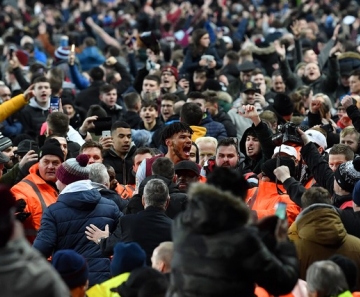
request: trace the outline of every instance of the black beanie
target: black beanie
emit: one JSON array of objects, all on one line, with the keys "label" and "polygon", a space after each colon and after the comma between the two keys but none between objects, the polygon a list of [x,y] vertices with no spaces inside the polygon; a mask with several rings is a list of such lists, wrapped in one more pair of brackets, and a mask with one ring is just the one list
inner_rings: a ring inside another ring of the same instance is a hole
[{"label": "black beanie", "polygon": [[356,183],[360,180],[360,158],[357,158],[352,161],[349,161],[341,164],[337,169],[334,174],[335,179],[339,186],[344,190],[350,193],[352,193]]},{"label": "black beanie", "polygon": [[[276,181],[276,177],[274,173],[273,172],[278,166],[277,167],[278,158],[273,158],[266,161],[266,162],[262,164],[261,169],[265,176],[269,177],[270,181],[274,182]],[[279,166],[283,165],[288,167],[290,172],[290,176],[294,176],[295,172],[295,164],[294,160],[288,157],[280,157],[280,162]]]},{"label": "black beanie", "polygon": [[328,259],[328,260],[332,261],[338,265],[341,269],[343,272],[347,282],[350,290],[353,291],[356,287],[357,280],[357,276],[358,272],[356,263],[351,259],[342,255],[336,254],[332,256]]},{"label": "black beanie", "polygon": [[45,143],[41,148],[39,154],[39,159],[40,161],[42,157],[46,155],[53,155],[57,156],[62,160],[60,161],[64,162],[64,154],[61,148],[59,141],[58,141],[55,139],[47,139]]},{"label": "black beanie", "polygon": [[289,96],[283,93],[279,93],[275,95],[274,100],[273,107],[277,113],[281,116],[287,116],[292,114],[294,110],[294,104]]}]

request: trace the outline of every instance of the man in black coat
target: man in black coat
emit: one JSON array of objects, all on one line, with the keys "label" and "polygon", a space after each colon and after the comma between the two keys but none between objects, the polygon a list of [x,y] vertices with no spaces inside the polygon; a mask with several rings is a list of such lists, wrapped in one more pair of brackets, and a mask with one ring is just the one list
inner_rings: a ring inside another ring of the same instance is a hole
[{"label": "man in black coat", "polygon": [[88,230],[88,239],[93,241],[99,245],[104,255],[112,256],[114,246],[119,242],[137,242],[146,253],[147,259],[147,264],[151,266],[151,258],[153,251],[161,242],[168,241],[172,241],[171,234],[171,230],[172,220],[164,213],[169,203],[169,193],[167,185],[161,179],[153,179],[146,184],[142,200],[145,209],[137,214],[132,214],[121,217],[119,222],[115,231],[110,235],[107,227],[104,232],[92,224]]},{"label": "man in black coat", "polygon": [[79,106],[86,110],[88,110],[89,109],[91,105],[96,105],[100,103],[100,97],[99,99],[100,92],[100,88],[105,84],[104,77],[105,79],[105,74],[104,70],[99,67],[94,67],[94,68],[90,70],[89,75],[90,75],[91,83],[87,88],[81,91],[77,94],[75,102],[77,106]]},{"label": "man in black coat", "polygon": [[160,157],[153,163],[152,167],[152,171],[153,175],[145,178],[141,183],[139,187],[139,192],[131,198],[127,207],[126,214],[134,214],[144,210],[144,206],[142,203],[142,198],[146,184],[151,180],[156,179],[160,179],[165,182],[168,187],[170,199],[169,204],[165,212],[172,220],[181,212],[186,209],[187,199],[187,195],[181,192],[180,190],[174,182],[175,170],[174,165],[170,159],[164,157]]}]

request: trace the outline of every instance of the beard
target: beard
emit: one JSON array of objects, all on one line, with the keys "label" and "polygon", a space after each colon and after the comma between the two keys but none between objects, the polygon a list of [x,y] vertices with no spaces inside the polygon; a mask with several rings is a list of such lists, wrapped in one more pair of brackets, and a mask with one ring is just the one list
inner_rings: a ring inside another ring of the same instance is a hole
[{"label": "beard", "polygon": [[179,149],[178,149],[174,143],[172,145],[172,149],[174,153],[179,159],[184,160],[184,159]]}]

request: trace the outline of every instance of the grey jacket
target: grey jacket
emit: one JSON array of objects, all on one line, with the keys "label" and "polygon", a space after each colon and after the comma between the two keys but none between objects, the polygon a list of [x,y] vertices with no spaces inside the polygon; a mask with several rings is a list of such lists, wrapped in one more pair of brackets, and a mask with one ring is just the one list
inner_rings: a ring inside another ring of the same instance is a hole
[{"label": "grey jacket", "polygon": [[29,244],[23,237],[9,242],[5,247],[0,249],[0,272],[1,294],[2,297],[11,297],[15,296],[28,297],[36,296],[49,297],[69,297],[70,293],[67,287],[61,278],[43,256],[42,256],[33,248]]}]

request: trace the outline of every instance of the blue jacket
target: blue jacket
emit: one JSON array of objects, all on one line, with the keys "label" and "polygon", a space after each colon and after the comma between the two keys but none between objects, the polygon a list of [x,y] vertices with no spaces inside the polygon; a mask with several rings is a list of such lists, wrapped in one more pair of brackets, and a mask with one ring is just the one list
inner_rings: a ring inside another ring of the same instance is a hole
[{"label": "blue jacket", "polygon": [[226,130],[223,124],[220,123],[213,120],[210,115],[208,112],[201,122],[200,126],[205,127],[207,130],[206,136],[210,136],[215,138],[219,141],[220,140],[228,137],[227,134]]},{"label": "blue jacket", "polygon": [[108,223],[110,234],[114,231],[117,225],[120,215],[119,209],[114,202],[102,197],[97,189],[96,190],[89,180],[73,182],[65,188],[58,197],[58,201],[47,208],[44,213],[41,222],[41,226],[33,246],[47,257],[58,250],[65,249],[72,249],[86,258],[89,266],[89,285],[91,286],[104,282],[110,278],[110,259],[103,256],[98,245],[87,239],[85,234],[86,226],[93,224],[103,231]]},{"label": "blue jacket", "polygon": [[105,57],[100,53],[99,49],[95,46],[90,46],[92,47],[86,47],[81,53],[76,55],[81,65],[81,67],[83,71],[87,71],[95,67],[102,65],[105,61]]}]

